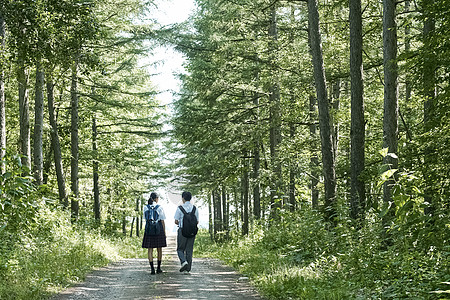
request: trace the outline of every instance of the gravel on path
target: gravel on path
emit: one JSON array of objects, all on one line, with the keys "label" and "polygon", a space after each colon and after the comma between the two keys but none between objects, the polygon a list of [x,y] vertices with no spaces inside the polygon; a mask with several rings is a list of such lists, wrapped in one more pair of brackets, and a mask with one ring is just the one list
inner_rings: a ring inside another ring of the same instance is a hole
[{"label": "gravel on path", "polygon": [[148,259],[125,259],[94,271],[86,278],[85,282],[76,285],[51,298],[53,300],[114,299],[185,299],[189,300],[206,299],[228,299],[263,300],[249,284],[248,280],[237,273],[231,268],[223,265],[219,260],[206,258],[194,258],[190,274],[179,273],[180,264],[176,252],[176,236],[170,234],[167,238],[168,247],[163,250],[162,274],[151,275]]}]

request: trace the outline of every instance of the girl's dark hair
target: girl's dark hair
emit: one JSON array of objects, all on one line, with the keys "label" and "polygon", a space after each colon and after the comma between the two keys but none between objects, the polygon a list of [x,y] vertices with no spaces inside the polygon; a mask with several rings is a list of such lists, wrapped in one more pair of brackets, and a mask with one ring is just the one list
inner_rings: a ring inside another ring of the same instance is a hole
[{"label": "girl's dark hair", "polygon": [[157,193],[153,192],[150,194],[150,196],[148,200],[148,204],[151,205],[154,201],[157,197],[158,199],[158,197]]}]

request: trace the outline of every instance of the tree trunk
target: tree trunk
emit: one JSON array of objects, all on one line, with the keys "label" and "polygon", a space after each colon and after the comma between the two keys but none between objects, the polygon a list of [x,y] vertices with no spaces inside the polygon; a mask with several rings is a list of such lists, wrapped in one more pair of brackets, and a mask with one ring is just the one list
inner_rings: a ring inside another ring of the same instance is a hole
[{"label": "tree trunk", "polygon": [[271,201],[272,205],[271,212],[274,217],[277,209],[281,208],[282,203],[280,197],[282,186],[282,172],[281,163],[279,159],[279,152],[278,148],[281,142],[281,134],[280,95],[277,71],[276,65],[278,46],[277,47],[278,39],[276,5],[272,5],[271,10],[269,30],[269,65],[271,66],[272,78],[272,84],[269,91],[270,119],[270,150],[273,174],[271,192]]},{"label": "tree trunk", "polygon": [[99,176],[98,172],[99,168],[98,160],[97,145],[97,131],[96,118],[94,114],[92,121],[92,137],[93,161],[93,182],[94,204],[94,216],[96,223],[100,224],[100,206],[99,185]]},{"label": "tree trunk", "polygon": [[131,222],[130,235],[131,238],[132,236],[133,231],[134,227],[134,224],[135,218],[134,216]]},{"label": "tree trunk", "polygon": [[242,204],[243,219],[242,228],[242,235],[248,235],[249,231],[249,182],[248,169],[246,156],[246,152],[244,150],[243,160],[243,164],[242,185],[242,193],[243,191]]},{"label": "tree trunk", "polygon": [[211,241],[214,241],[214,237],[213,220],[212,206],[213,202],[213,193],[215,192],[211,192],[211,196],[210,200],[208,204],[208,208],[209,226],[209,232]]},{"label": "tree trunk", "polygon": [[220,195],[216,188],[215,190],[214,188],[213,195],[213,205],[214,225],[214,236],[216,241],[218,238],[218,237],[217,233],[220,231],[221,217],[219,214],[220,200]]},{"label": "tree trunk", "polygon": [[223,219],[223,223],[222,225],[223,229],[226,233],[228,236],[229,228],[229,224],[227,207],[226,190],[225,186],[222,186],[222,198],[221,196]]},{"label": "tree trunk", "polygon": [[54,94],[54,84],[50,75],[48,75],[46,84],[47,90],[47,95],[49,116],[49,120],[51,128],[51,142],[53,150],[56,174],[57,178],[59,198],[60,202],[64,207],[68,207],[68,201],[66,193],[65,179],[64,174],[63,167],[61,150],[58,131],[57,120],[55,115]]},{"label": "tree trunk", "polygon": [[322,47],[319,26],[319,17],[317,0],[308,0],[308,15],[311,49],[312,59],[314,70],[314,75],[319,111],[319,124],[321,140],[321,145],[323,169],[325,194],[325,212],[326,220],[334,225],[336,213],[335,209],[336,189],[335,160],[333,150],[332,132],[330,118],[327,93],[326,81],[322,51]]},{"label": "tree trunk", "polygon": [[22,160],[22,164],[27,167],[31,170],[31,153],[30,134],[29,113],[28,84],[28,71],[27,71],[23,60],[20,60],[17,72],[17,76],[19,89],[19,103],[20,125],[20,134],[19,138],[20,152],[23,155]]},{"label": "tree trunk", "polygon": [[71,97],[71,189],[72,193],[71,200],[71,208],[72,220],[75,221],[78,219],[79,209],[79,204],[78,200],[79,196],[79,190],[78,167],[79,154],[78,137],[78,102],[77,79],[77,63],[74,63],[72,70]]},{"label": "tree trunk", "polygon": [[[292,159],[291,162],[289,173],[289,204],[290,210],[291,212],[295,211],[296,207],[295,190],[295,176],[296,172],[295,163],[296,163],[294,159]],[[295,133],[296,129],[294,124],[290,124],[290,137],[291,141],[293,141],[295,137]]]},{"label": "tree trunk", "polygon": [[[425,18],[423,30],[423,36],[424,46],[426,50],[423,65],[423,92],[425,100],[424,105],[424,133],[426,134],[430,132],[434,129],[433,118],[437,91],[436,90],[436,76],[435,72],[436,68],[436,59],[431,46],[430,43],[435,30],[435,21],[433,16],[428,12],[434,1],[424,0],[423,3],[423,13],[426,17]],[[424,194],[424,202],[429,204],[425,209],[425,213],[428,215],[433,215],[435,209],[434,206],[433,195],[435,192],[433,186],[433,178],[435,176],[429,167],[437,159],[432,156],[436,153],[432,146],[432,143],[427,141],[425,146],[424,165],[425,165],[424,172],[425,185]]]},{"label": "tree trunk", "polygon": [[[411,26],[408,22],[405,26],[405,52],[408,53],[410,52],[411,45],[410,41],[411,37]],[[405,102],[408,104],[411,98],[411,89],[412,91],[411,83],[409,79],[410,78],[406,78],[405,83]],[[405,3],[405,12],[407,15],[410,11],[410,0],[406,0]]]},{"label": "tree trunk", "polygon": [[365,129],[363,88],[363,73],[362,52],[363,48],[361,0],[350,0],[349,4],[350,36],[350,66],[351,88],[351,130],[350,134],[351,138],[351,182],[350,197],[351,217],[355,220],[362,220],[365,207],[365,192],[364,181],[360,178],[365,166]]},{"label": "tree trunk", "polygon": [[[2,59],[0,62],[0,161],[2,161],[6,153],[6,117],[5,104],[6,102],[4,84],[4,63]],[[0,57],[3,57],[6,51],[5,46],[5,23],[3,17],[2,12],[0,12]],[[2,163],[0,167],[0,174],[3,174],[5,171],[5,165]]]},{"label": "tree trunk", "polygon": [[[383,53],[384,59],[383,63],[384,67],[384,111],[383,128],[384,146],[391,155],[386,155],[383,161],[384,165],[391,169],[398,169],[397,149],[398,145],[397,139],[398,133],[398,77],[397,54],[396,15],[395,10],[396,0],[383,0]],[[388,208],[393,203],[392,194],[392,188],[395,181],[393,176],[385,182],[383,188],[383,201]],[[393,209],[392,208],[388,211],[383,218],[384,229],[389,225],[392,217]]]},{"label": "tree trunk", "polygon": [[317,128],[316,123],[317,119],[316,104],[316,98],[312,95],[310,95],[309,100],[309,111],[310,127],[309,125],[311,144],[310,142],[311,150],[310,164],[311,182],[310,180],[311,200],[313,209],[318,209],[318,204],[319,192],[317,186],[319,182],[320,173],[318,172],[319,168],[319,162],[317,152],[318,151],[316,142],[317,138]]},{"label": "tree trunk", "polygon": [[[255,220],[259,220],[261,216],[261,210],[260,187],[259,179],[260,167],[260,145],[261,141],[260,140],[259,133],[257,133],[254,144],[253,155],[253,168],[252,172],[253,184],[253,212]],[[255,107],[259,107],[259,92],[254,93],[253,103]],[[259,126],[259,110],[257,110],[256,117],[256,122],[258,128]],[[259,73],[257,70],[255,73],[255,80],[259,82]]]},{"label": "tree trunk", "polygon": [[36,74],[35,97],[35,117],[33,146],[33,155],[34,159],[33,164],[33,172],[35,181],[37,185],[41,185],[43,182],[43,144],[42,139],[43,133],[44,111],[44,73],[40,61],[38,61],[36,65]]}]

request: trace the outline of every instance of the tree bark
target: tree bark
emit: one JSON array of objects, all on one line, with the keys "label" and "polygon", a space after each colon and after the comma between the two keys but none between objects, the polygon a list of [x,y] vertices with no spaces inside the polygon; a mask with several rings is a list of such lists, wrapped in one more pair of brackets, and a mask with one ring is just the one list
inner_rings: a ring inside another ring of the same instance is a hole
[{"label": "tree bark", "polygon": [[319,124],[321,140],[321,147],[323,168],[325,195],[325,216],[327,221],[334,225],[336,213],[335,209],[336,191],[335,159],[333,149],[332,133],[328,100],[325,72],[322,51],[322,47],[319,26],[319,16],[317,0],[308,0],[308,15],[311,49],[312,59],[314,70],[314,75],[319,111]]},{"label": "tree bark", "polygon": [[[430,7],[434,1],[424,0],[423,3],[423,13],[425,16],[423,31],[423,39],[425,51],[425,57],[423,61],[423,94],[425,99],[424,106],[424,114],[423,118],[424,122],[424,134],[431,132],[435,126],[433,120],[437,90],[436,89],[436,76],[435,71],[437,67],[436,64],[436,59],[431,46],[430,42],[435,30],[435,21],[433,16],[428,12]],[[424,172],[425,185],[424,194],[424,202],[428,204],[424,211],[428,215],[433,215],[435,209],[433,201],[434,188],[433,177],[435,177],[429,167],[436,160],[433,156],[435,153],[431,142],[427,142],[425,147],[424,164],[425,165]]]},{"label": "tree bark", "polygon": [[364,181],[360,178],[365,166],[365,129],[363,85],[363,70],[362,53],[363,49],[362,26],[361,0],[349,0],[349,7],[350,33],[350,67],[351,89],[351,130],[350,134],[351,138],[351,171],[351,182],[350,197],[351,217],[355,220],[362,220],[365,207],[365,192]]},{"label": "tree bark", "polygon": [[28,72],[22,59],[20,59],[18,63],[17,77],[18,81],[19,91],[19,103],[20,125],[20,134],[19,139],[20,153],[23,155],[22,160],[22,164],[27,167],[31,170],[31,152],[30,135],[29,112],[28,83]]},{"label": "tree bark", "polygon": [[273,172],[273,176],[271,191],[271,200],[272,206],[271,210],[272,216],[275,216],[277,209],[281,208],[282,203],[280,197],[282,186],[282,172],[281,163],[279,159],[279,152],[278,148],[281,142],[281,134],[280,95],[278,78],[276,65],[277,55],[277,50],[278,35],[277,22],[276,5],[272,5],[270,14],[269,37],[269,50],[270,54],[269,63],[271,67],[273,82],[270,88],[269,93],[270,117],[270,150]]},{"label": "tree bark", "polygon": [[222,201],[221,199],[222,204],[223,222],[222,226],[224,231],[225,231],[227,236],[228,236],[229,228],[229,224],[227,207],[226,190],[225,186],[222,186]]},{"label": "tree bark", "polygon": [[58,130],[57,121],[55,113],[54,96],[54,84],[51,75],[47,75],[47,80],[46,84],[47,90],[47,96],[49,116],[49,120],[51,128],[51,142],[53,150],[56,174],[57,178],[59,198],[60,202],[64,207],[68,207],[68,201],[66,191],[65,179],[64,175],[62,157],[59,137]]},{"label": "tree bark", "polygon": [[[295,176],[296,172],[295,163],[296,163],[294,159],[292,159],[290,164],[289,177],[289,207],[291,212],[294,212],[296,208],[295,189]],[[295,137],[295,133],[296,129],[294,124],[290,124],[290,138],[292,142]],[[294,101],[294,99],[291,100]]]},{"label": "tree bark", "polygon": [[[398,164],[397,152],[398,144],[397,140],[398,132],[398,77],[397,54],[397,37],[396,14],[396,0],[383,0],[383,47],[384,85],[384,111],[383,128],[384,146],[391,155],[386,155],[383,161],[384,165],[391,169],[398,169]],[[393,211],[392,206],[393,205],[392,190],[395,181],[393,176],[384,183],[383,190],[383,200],[386,206],[392,208],[385,215],[383,219],[384,228],[388,226],[392,218]]]},{"label": "tree bark", "polygon": [[37,185],[41,185],[43,182],[43,145],[42,138],[43,134],[44,112],[44,72],[42,69],[41,63],[39,60],[36,64],[36,73],[35,96],[35,122],[34,126],[33,153],[33,172],[35,181]]},{"label": "tree bark", "polygon": [[79,151],[78,126],[78,122],[79,118],[78,113],[78,102],[77,79],[77,63],[74,63],[72,68],[71,99],[71,189],[72,193],[71,200],[71,208],[72,220],[75,221],[78,219],[79,209],[79,204],[78,200],[79,196],[79,188],[78,169]]},{"label": "tree bark", "polygon": [[242,235],[248,235],[249,231],[249,182],[248,169],[246,156],[246,152],[244,150],[243,160],[243,164],[242,185],[242,191],[243,195],[242,202],[243,209],[242,207],[243,216],[242,231]]},{"label": "tree bark", "polygon": [[[260,140],[259,133],[257,133],[254,144],[253,155],[253,168],[252,172],[253,186],[253,212],[255,220],[259,220],[261,216],[261,209],[260,186],[259,178],[260,168],[260,145],[261,141]],[[259,93],[254,91],[253,103],[255,107],[259,107]],[[258,128],[260,124],[259,121],[259,111],[257,109],[256,117],[256,122]],[[259,82],[259,72],[257,69],[255,72],[255,80]]]},{"label": "tree bark", "polygon": [[316,142],[317,136],[316,123],[317,119],[316,112],[316,99],[312,94],[309,98],[309,111],[310,127],[309,125],[311,144],[310,142],[311,150],[310,164],[311,182],[310,180],[311,200],[313,209],[318,209],[318,204],[319,192],[317,188],[319,181],[319,177],[320,175],[318,171],[319,167],[319,164],[317,152],[318,151]]},{"label": "tree bark", "polygon": [[215,192],[211,192],[211,196],[210,200],[208,204],[208,208],[209,226],[209,232],[211,241],[215,241],[214,240],[213,216],[212,208],[213,202],[213,193]]},{"label": "tree bark", "polygon": [[[5,106],[6,102],[4,84],[4,73],[5,65],[3,61],[4,60],[0,60],[0,161],[2,161],[5,156],[6,152],[6,115]],[[6,51],[5,46],[5,22],[1,11],[0,13],[0,57],[4,56]],[[5,171],[5,165],[2,163],[0,167],[0,174],[3,174]]]},{"label": "tree bark", "polygon": [[[93,208],[94,212],[94,216],[96,223],[100,224],[100,205],[99,182],[99,174],[98,172],[99,168],[97,148],[97,131],[96,118],[94,114],[92,121],[92,143],[93,157],[93,184],[94,202],[94,206]],[[137,229],[138,231],[138,226]]]}]

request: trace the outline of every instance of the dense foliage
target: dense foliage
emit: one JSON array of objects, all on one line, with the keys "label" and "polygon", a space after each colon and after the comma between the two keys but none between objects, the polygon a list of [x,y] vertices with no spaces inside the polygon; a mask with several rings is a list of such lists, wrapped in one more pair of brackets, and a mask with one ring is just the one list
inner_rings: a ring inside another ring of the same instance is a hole
[{"label": "dense foliage", "polygon": [[[197,0],[197,12],[174,38],[179,50],[186,54],[188,74],[181,76],[183,87],[174,108],[174,144],[180,156],[174,167],[174,174],[190,188],[199,192],[210,204],[210,238],[216,242],[229,238],[216,252],[217,257],[224,257],[252,277],[265,294],[275,299],[408,298],[440,298],[435,291],[449,289],[441,282],[448,282],[449,202],[448,103],[448,25],[449,1],[360,1],[362,25],[363,121],[359,120],[365,135],[363,146],[353,143],[353,83],[350,74],[350,39],[349,4],[345,1],[317,1],[322,56],[313,55],[311,19],[312,0],[302,2],[288,1],[231,1]],[[336,198],[328,199],[325,162],[323,120],[317,113],[318,92],[327,95],[333,146],[332,171],[336,173]],[[355,161],[351,160],[352,151],[363,152],[363,171],[357,176],[366,192],[355,196],[351,178]],[[326,90],[319,91],[314,66],[318,58],[323,60]],[[395,62],[387,58],[386,45],[394,48]],[[387,26],[386,14],[394,15],[395,27]],[[383,39],[393,31],[397,40]],[[395,92],[394,98],[386,92],[386,85]],[[355,204],[361,212],[353,214]],[[386,145],[387,135],[393,139]]]},{"label": "dense foliage", "polygon": [[[0,299],[41,299],[46,295],[83,278],[88,271],[109,261],[129,256],[136,257],[135,241],[129,242],[122,236],[129,233],[131,217],[137,226],[141,226],[139,210],[143,195],[153,184],[149,179],[160,163],[154,141],[161,135],[161,110],[155,96],[149,73],[142,62],[152,50],[134,31],[151,30],[152,24],[146,19],[151,7],[151,2],[136,0],[112,1],[107,0],[31,1],[14,1],[0,2],[0,155],[1,161],[0,200]],[[139,17],[146,25],[135,25]]]}]

